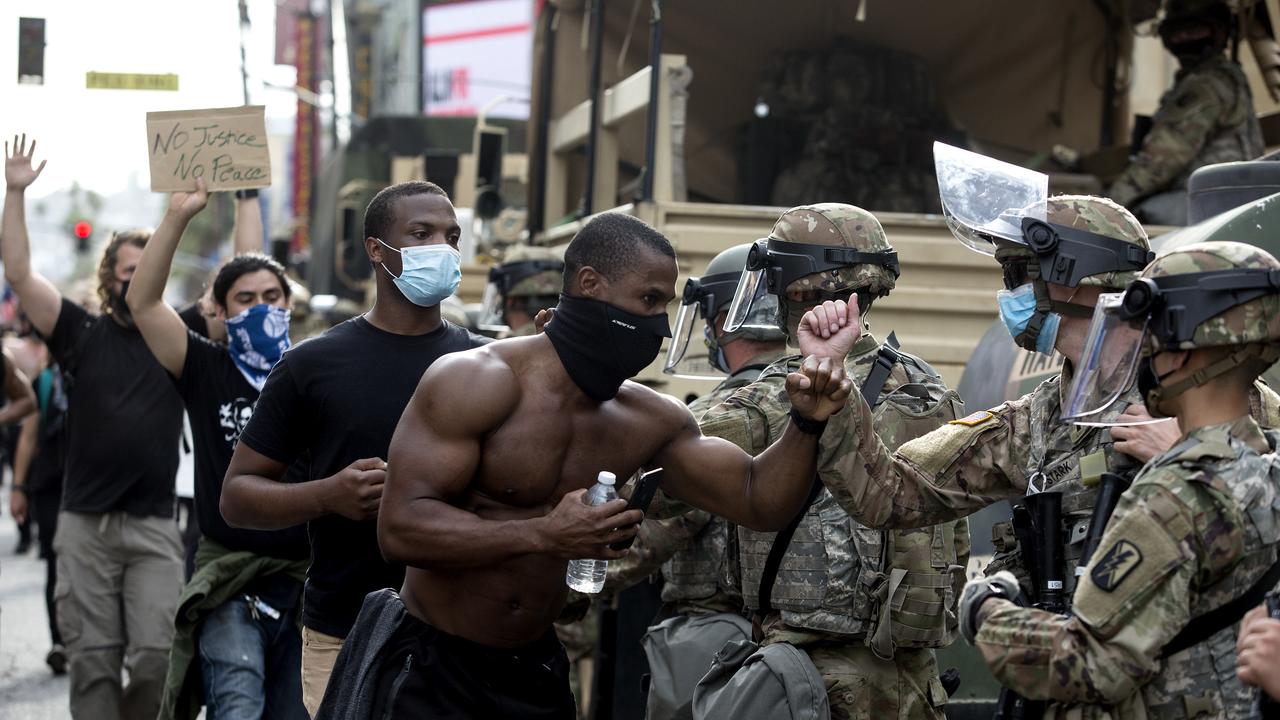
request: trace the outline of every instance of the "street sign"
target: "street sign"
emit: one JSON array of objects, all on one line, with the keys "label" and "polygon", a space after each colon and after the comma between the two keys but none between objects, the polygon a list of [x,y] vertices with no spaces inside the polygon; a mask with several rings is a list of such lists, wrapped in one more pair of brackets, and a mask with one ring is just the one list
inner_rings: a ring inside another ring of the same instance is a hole
[{"label": "street sign", "polygon": [[86,75],[86,88],[91,89],[150,90],[157,91],[177,91],[179,87],[178,75],[173,74],[106,73],[89,71]]}]

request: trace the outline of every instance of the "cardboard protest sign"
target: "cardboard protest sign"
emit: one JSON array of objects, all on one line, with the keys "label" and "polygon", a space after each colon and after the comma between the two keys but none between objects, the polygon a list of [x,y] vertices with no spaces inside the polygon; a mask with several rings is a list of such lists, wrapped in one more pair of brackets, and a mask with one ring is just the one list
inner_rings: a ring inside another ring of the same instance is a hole
[{"label": "cardboard protest sign", "polygon": [[217,109],[153,112],[147,113],[147,134],[150,159],[151,189],[158,192],[195,190],[197,178],[203,178],[210,191],[270,186],[271,175],[263,106],[244,106]]}]

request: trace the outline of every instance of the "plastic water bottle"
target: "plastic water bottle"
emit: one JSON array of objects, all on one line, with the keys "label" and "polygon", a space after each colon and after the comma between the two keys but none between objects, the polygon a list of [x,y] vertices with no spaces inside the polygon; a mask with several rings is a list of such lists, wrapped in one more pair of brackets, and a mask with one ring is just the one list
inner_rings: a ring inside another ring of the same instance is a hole
[{"label": "plastic water bottle", "polygon": [[[604,586],[608,560],[586,559],[578,559],[569,561],[566,578],[567,585],[572,589],[584,593],[592,594],[599,593]],[[615,489],[616,475],[607,471],[603,471],[598,474],[597,482],[584,497],[585,504],[597,506],[619,498]]]}]

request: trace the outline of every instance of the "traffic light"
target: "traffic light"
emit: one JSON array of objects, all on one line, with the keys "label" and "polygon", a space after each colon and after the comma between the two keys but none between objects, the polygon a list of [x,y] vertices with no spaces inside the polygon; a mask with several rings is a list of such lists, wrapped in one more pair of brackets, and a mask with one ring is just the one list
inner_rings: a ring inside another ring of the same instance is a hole
[{"label": "traffic light", "polygon": [[92,224],[85,220],[80,220],[73,225],[73,233],[76,239],[76,252],[82,254],[87,253],[89,249],[89,241],[92,234]]},{"label": "traffic light", "polygon": [[21,17],[19,21],[18,60],[18,84],[31,84],[42,85],[44,77],[45,23],[45,18],[29,18]]}]

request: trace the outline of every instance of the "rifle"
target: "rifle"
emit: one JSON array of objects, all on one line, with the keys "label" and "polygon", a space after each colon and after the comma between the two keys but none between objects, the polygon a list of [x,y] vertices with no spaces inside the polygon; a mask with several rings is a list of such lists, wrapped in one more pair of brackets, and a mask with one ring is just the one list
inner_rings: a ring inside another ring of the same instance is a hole
[{"label": "rifle", "polygon": [[1082,576],[1085,569],[1099,545],[1107,525],[1123,492],[1128,489],[1131,481],[1128,477],[1113,473],[1102,473],[1097,500],[1091,516],[1088,532],[1075,573],[1077,577]]},{"label": "rifle", "polygon": [[[1064,566],[1062,554],[1061,492],[1040,492],[1028,495],[1014,505],[1012,521],[1020,552],[1032,578],[1032,595],[1029,599],[1033,607],[1061,614],[1066,608],[1064,589]],[[1044,701],[1030,700],[1007,688],[1002,688],[994,720],[1034,720],[1043,717],[1048,706]]]}]

